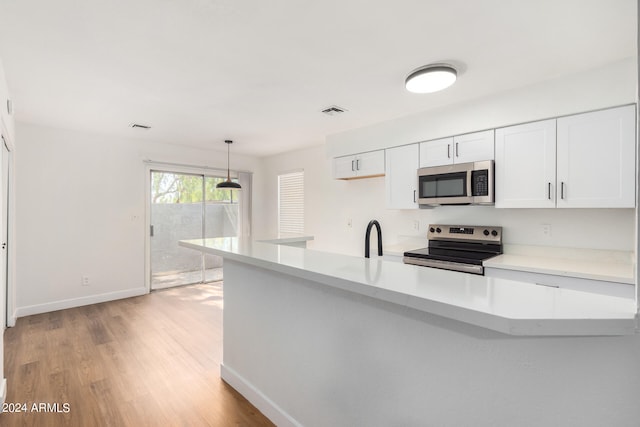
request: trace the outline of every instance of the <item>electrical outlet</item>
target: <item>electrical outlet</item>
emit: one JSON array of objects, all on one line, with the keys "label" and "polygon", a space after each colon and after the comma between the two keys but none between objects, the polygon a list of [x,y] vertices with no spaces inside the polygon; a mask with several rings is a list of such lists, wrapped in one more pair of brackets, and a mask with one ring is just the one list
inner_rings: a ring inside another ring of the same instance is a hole
[{"label": "electrical outlet", "polygon": [[88,276],[82,276],[81,279],[81,284],[82,286],[86,286],[90,285],[90,280]]},{"label": "electrical outlet", "polygon": [[420,228],[420,224],[419,220],[414,220],[414,221],[413,225],[415,230],[419,230]]},{"label": "electrical outlet", "polygon": [[541,231],[542,236],[549,238],[552,236],[552,226],[549,224],[542,224],[540,229]]}]

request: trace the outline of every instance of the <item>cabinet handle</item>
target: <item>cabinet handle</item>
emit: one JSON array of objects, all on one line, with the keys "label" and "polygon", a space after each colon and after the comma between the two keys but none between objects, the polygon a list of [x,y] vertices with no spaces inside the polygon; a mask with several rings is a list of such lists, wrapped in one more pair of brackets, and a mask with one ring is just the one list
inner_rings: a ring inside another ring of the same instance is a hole
[{"label": "cabinet handle", "polygon": [[359,159],[357,159],[356,162],[356,170],[360,170],[359,165]]},{"label": "cabinet handle", "polygon": [[413,202],[416,203],[416,194],[417,190],[413,190]]},{"label": "cabinet handle", "polygon": [[448,158],[452,157],[450,155],[450,144],[447,144],[447,156]]},{"label": "cabinet handle", "polygon": [[355,171],[355,166],[354,168],[355,160],[352,160],[352,171]]},{"label": "cabinet handle", "polygon": [[565,183],[563,182],[561,182],[561,199],[564,199],[565,197]]},{"label": "cabinet handle", "polygon": [[549,182],[548,185],[548,198],[550,201],[552,197],[551,192],[551,182]]},{"label": "cabinet handle", "polygon": [[455,157],[459,157],[458,150],[459,143],[456,142],[455,145]]}]

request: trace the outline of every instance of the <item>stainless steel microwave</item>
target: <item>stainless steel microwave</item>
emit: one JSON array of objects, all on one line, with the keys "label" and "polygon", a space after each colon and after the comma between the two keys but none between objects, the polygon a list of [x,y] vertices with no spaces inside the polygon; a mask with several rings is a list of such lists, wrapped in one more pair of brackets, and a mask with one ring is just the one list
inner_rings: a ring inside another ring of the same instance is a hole
[{"label": "stainless steel microwave", "polygon": [[494,160],[483,161],[448,165],[422,168],[418,169],[418,204],[423,205],[494,205]]}]

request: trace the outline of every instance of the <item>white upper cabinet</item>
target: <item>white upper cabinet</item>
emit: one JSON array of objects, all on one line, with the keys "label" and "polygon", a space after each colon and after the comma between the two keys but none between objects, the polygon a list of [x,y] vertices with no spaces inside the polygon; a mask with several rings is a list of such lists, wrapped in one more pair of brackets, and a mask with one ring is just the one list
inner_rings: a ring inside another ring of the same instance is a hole
[{"label": "white upper cabinet", "polygon": [[495,161],[496,179],[496,208],[543,208],[547,207],[570,208],[635,208],[635,106],[632,105],[503,128],[496,130],[496,157]]},{"label": "white upper cabinet", "polygon": [[494,130],[489,130],[424,142],[420,144],[420,167],[437,166],[494,159]]},{"label": "white upper cabinet", "polygon": [[333,158],[333,175],[334,179],[345,179],[352,178],[356,176],[355,163],[355,156],[344,156],[344,157]]},{"label": "white upper cabinet", "polygon": [[556,120],[552,119],[497,129],[495,135],[495,208],[555,208],[556,156]]},{"label": "white upper cabinet", "polygon": [[489,160],[494,160],[494,129],[484,131],[455,136],[453,148],[454,163],[462,163]]},{"label": "white upper cabinet", "polygon": [[453,163],[452,151],[453,143],[453,137],[445,138],[419,143],[419,167],[425,167],[445,165]]},{"label": "white upper cabinet", "polygon": [[593,208],[635,208],[635,105],[558,118],[557,123],[557,189],[556,194],[558,207]]},{"label": "white upper cabinet", "polygon": [[333,175],[334,179],[350,179],[371,177],[378,176],[383,176],[385,173],[385,155],[384,150],[378,150],[359,154],[334,158],[333,163]]},{"label": "white upper cabinet", "polygon": [[397,147],[385,150],[386,152],[385,186],[386,190],[386,207],[390,209],[415,209],[419,207],[417,203],[417,176],[419,147],[418,143],[410,145]]}]

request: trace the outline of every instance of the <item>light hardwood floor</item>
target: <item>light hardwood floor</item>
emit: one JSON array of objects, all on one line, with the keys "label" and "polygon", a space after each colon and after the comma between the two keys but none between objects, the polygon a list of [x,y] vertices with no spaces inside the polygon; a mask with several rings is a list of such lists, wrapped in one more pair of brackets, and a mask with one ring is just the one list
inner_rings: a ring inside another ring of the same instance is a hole
[{"label": "light hardwood floor", "polygon": [[[20,318],[15,327],[6,330],[4,339],[5,351],[5,373],[8,383],[7,404],[27,404],[27,412],[0,413],[0,426],[136,426],[269,426],[274,425],[246,400],[220,379],[219,372],[222,353],[222,287],[219,283],[183,287],[154,292],[145,296]],[[48,412],[32,412],[34,403],[49,403]]]}]

